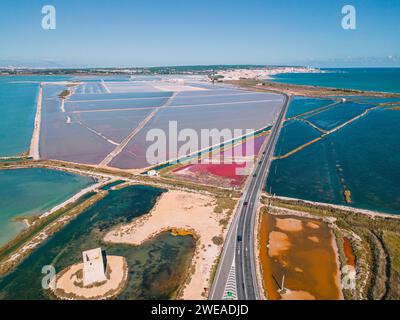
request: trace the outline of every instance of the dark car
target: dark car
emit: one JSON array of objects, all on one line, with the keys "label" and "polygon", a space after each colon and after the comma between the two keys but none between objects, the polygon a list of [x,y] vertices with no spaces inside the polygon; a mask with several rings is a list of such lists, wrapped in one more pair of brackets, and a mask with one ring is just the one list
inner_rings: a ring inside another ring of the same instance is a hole
[{"label": "dark car", "polygon": [[246,201],[242,204],[245,206],[249,205],[248,204],[248,201]]},{"label": "dark car", "polygon": [[240,242],[242,241],[242,236],[240,235],[237,236],[237,241]]}]

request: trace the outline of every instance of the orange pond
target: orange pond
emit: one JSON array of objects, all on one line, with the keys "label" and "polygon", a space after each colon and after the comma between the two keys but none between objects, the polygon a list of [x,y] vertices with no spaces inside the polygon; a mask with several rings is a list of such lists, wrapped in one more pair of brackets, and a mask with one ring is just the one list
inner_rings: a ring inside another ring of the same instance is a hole
[{"label": "orange pond", "polygon": [[[267,298],[271,300],[284,299],[320,299],[329,300],[341,298],[337,260],[335,251],[333,246],[334,240],[332,232],[327,224],[317,220],[288,216],[275,216],[268,214],[264,214],[261,221],[260,240],[260,260],[262,267],[264,288],[267,292]],[[286,291],[280,294],[279,290],[282,283],[283,275],[285,278],[284,287]]]},{"label": "orange pond", "polygon": [[350,239],[345,237],[344,239],[343,237],[344,243],[343,242],[344,249],[344,253],[346,257],[347,261],[347,264],[353,267],[355,267],[355,256],[354,256],[352,247]]}]

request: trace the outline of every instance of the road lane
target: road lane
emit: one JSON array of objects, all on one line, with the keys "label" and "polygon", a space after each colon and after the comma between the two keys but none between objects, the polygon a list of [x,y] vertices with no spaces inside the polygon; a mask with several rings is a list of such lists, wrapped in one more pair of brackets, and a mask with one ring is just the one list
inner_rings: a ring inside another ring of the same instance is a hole
[{"label": "road lane", "polygon": [[261,151],[261,154],[243,191],[243,195],[239,203],[235,217],[228,232],[221,258],[210,294],[210,299],[215,300],[224,298],[224,289],[233,263],[235,266],[237,297],[241,300],[252,300],[261,299],[257,279],[257,275],[255,262],[254,241],[255,222],[256,215],[259,205],[259,198],[267,177],[275,147],[287,110],[290,99],[286,94],[283,107],[276,120],[267,143]]}]

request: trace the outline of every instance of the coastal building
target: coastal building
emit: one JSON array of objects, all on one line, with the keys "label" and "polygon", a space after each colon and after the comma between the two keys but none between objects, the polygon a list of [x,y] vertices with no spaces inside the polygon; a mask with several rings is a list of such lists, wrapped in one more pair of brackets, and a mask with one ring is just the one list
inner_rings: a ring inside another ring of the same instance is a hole
[{"label": "coastal building", "polygon": [[88,286],[95,283],[103,282],[107,280],[105,272],[105,267],[102,253],[101,248],[98,248],[82,252],[83,258],[83,285]]},{"label": "coastal building", "polygon": [[158,172],[155,170],[149,170],[147,173],[147,175],[153,177],[158,176]]}]

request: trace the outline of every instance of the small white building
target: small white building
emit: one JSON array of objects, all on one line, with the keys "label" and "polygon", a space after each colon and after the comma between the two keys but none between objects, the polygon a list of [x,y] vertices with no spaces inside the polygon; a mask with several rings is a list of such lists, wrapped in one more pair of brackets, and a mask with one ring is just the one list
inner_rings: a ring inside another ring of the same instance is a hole
[{"label": "small white building", "polygon": [[82,252],[83,258],[83,285],[88,286],[94,283],[103,282],[107,280],[105,272],[105,268],[101,248],[98,248]]},{"label": "small white building", "polygon": [[147,172],[147,175],[153,177],[154,177],[158,176],[158,172],[155,170],[151,170]]}]

